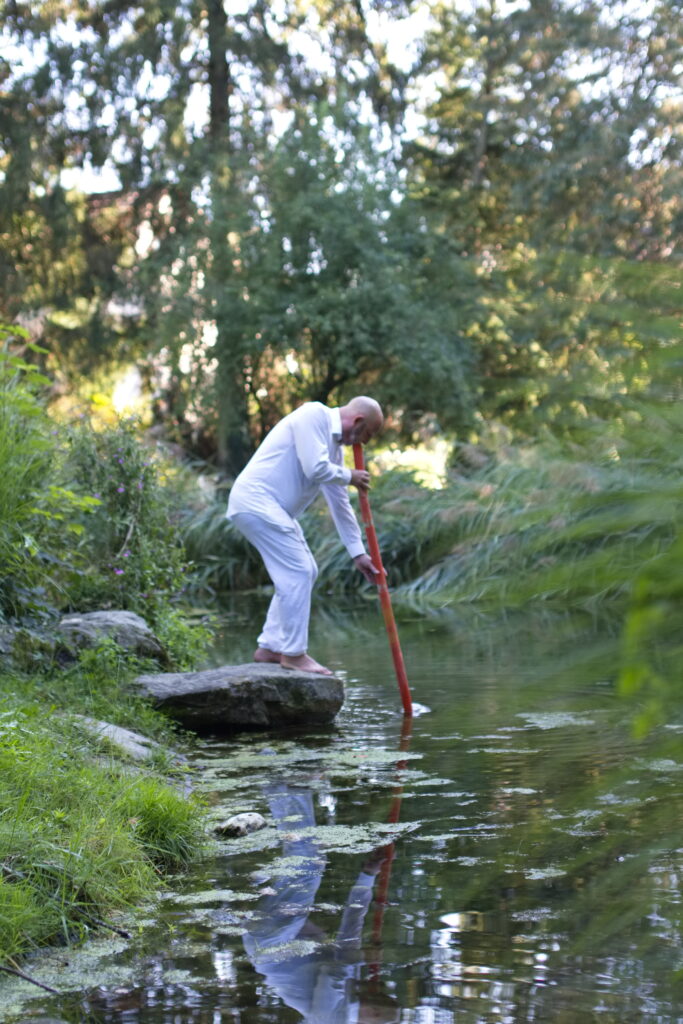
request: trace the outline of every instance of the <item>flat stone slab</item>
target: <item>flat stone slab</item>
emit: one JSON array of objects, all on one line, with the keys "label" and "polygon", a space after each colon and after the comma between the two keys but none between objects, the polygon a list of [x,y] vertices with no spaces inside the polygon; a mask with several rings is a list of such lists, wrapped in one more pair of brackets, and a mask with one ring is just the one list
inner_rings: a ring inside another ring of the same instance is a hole
[{"label": "flat stone slab", "polygon": [[112,724],[81,715],[72,715],[73,719],[95,738],[106,741],[119,749],[133,759],[139,761],[144,761],[155,755],[167,753],[176,760],[183,760],[173,751],[168,751],[162,745],[140,733]]},{"label": "flat stone slab", "polygon": [[250,728],[266,729],[307,724],[319,724],[332,722],[343,705],[344,690],[342,681],[336,677],[289,670],[277,665],[251,663],[239,665],[228,665],[198,672],[145,674],[136,678],[143,695],[151,698],[159,708],[197,732],[235,731]]}]

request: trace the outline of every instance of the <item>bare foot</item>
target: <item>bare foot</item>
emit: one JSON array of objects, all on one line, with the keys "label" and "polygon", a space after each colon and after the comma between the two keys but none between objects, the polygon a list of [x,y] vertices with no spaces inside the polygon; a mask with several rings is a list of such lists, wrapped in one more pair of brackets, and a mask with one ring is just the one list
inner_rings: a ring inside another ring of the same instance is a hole
[{"label": "bare foot", "polygon": [[254,653],[253,658],[254,662],[275,664],[275,663],[279,664],[281,660],[281,654],[266,648],[258,647]]},{"label": "bare foot", "polygon": [[304,654],[293,656],[282,655],[280,663],[284,668],[292,669],[320,674],[328,676],[333,675],[332,671],[328,668],[320,664],[308,655]]}]

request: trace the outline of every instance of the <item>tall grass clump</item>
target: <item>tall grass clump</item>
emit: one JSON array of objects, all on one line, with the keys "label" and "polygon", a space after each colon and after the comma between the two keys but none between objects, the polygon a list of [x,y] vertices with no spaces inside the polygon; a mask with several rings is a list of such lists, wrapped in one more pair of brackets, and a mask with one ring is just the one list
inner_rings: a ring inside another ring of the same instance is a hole
[{"label": "tall grass clump", "polygon": [[589,608],[614,600],[625,600],[643,566],[675,542],[680,523],[680,484],[674,472],[665,474],[626,455],[614,458],[614,449],[592,459],[587,452],[563,451],[553,444],[512,448],[498,454],[485,469],[468,478],[454,479],[432,501],[438,514],[454,527],[451,550],[402,588],[399,596],[425,606],[476,601],[504,607],[519,607],[534,601]]}]

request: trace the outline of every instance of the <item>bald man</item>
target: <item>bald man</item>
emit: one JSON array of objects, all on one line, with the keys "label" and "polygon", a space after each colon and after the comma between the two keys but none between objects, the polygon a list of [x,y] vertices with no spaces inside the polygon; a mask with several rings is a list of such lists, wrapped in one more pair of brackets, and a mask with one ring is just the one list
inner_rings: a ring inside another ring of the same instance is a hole
[{"label": "bald man", "polygon": [[377,570],[365,550],[357,520],[349,500],[348,485],[367,491],[370,477],[366,470],[347,469],[343,462],[343,445],[366,444],[383,426],[383,413],[376,400],[359,395],[340,408],[329,408],[318,402],[306,403],[284,418],[271,430],[235,482],[230,493],[227,515],[236,528],[259,550],[275,589],[254,656],[256,662],[280,663],[283,667],[329,675],[333,673],[308,655],[308,631],[312,589],[318,570],[297,519],[322,490],[341,539],[356,566],[370,582],[378,582]]}]

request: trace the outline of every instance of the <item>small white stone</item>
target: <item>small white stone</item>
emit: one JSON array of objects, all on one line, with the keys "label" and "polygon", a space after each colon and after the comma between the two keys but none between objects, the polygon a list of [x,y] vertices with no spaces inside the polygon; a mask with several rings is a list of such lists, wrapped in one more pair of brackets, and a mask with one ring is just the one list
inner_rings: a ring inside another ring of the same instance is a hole
[{"label": "small white stone", "polygon": [[266,827],[267,823],[265,819],[261,814],[254,812],[246,812],[234,816],[222,823],[215,826],[214,831],[216,834],[224,837],[238,837],[243,836]]}]

